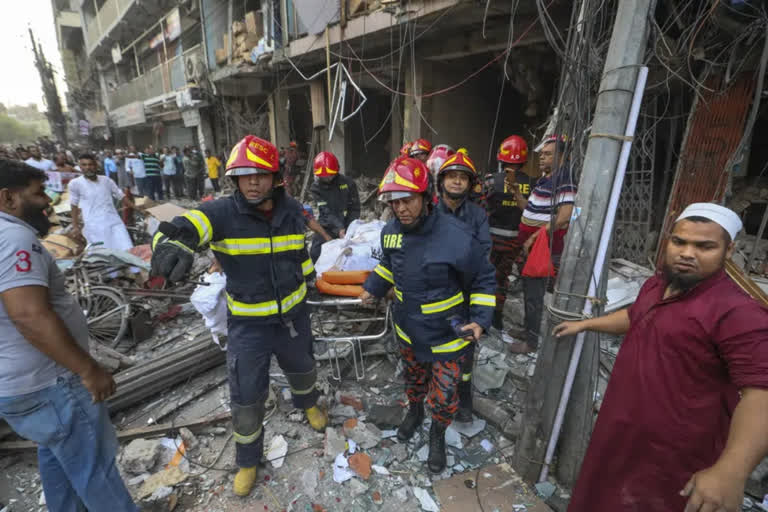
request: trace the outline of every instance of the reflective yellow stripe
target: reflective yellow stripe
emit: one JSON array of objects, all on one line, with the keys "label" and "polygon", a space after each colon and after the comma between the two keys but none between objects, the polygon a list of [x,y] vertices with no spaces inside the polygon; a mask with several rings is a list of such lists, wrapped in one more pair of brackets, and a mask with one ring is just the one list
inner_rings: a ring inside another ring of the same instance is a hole
[{"label": "reflective yellow stripe", "polygon": [[401,302],[403,302],[403,295],[401,290],[400,290],[396,287],[394,287],[394,292],[397,299]]},{"label": "reflective yellow stripe", "polygon": [[233,437],[236,443],[243,444],[250,444],[254,442],[258,439],[262,432],[263,428],[260,426],[257,431],[249,435],[245,435],[237,433],[238,432],[233,432]]},{"label": "reflective yellow stripe", "polygon": [[152,250],[154,251],[156,246],[159,241],[164,235],[161,231],[157,231],[152,240]]},{"label": "reflective yellow stripe", "polygon": [[231,255],[244,255],[267,254],[271,253],[271,245],[270,238],[241,238],[237,239],[225,239],[211,243],[211,250]]},{"label": "reflective yellow stripe", "polygon": [[200,210],[191,210],[182,216],[193,224],[197,230],[199,237],[199,245],[203,245],[207,243],[211,240],[213,231],[208,217]]},{"label": "reflective yellow stripe", "polygon": [[310,274],[314,271],[314,267],[311,258],[306,260],[302,263],[302,267],[303,275],[306,276]]},{"label": "reflective yellow stripe", "polygon": [[181,248],[187,252],[194,254],[195,251],[178,241],[174,240],[167,240],[163,243],[169,243],[177,246]]},{"label": "reflective yellow stripe", "polygon": [[394,284],[393,276],[392,272],[382,265],[380,264],[374,268],[374,272],[387,281],[392,284]]},{"label": "reflective yellow stripe", "polygon": [[431,314],[445,311],[455,306],[464,302],[464,297],[463,292],[459,291],[457,294],[447,299],[437,302],[421,305],[421,310],[422,314]]},{"label": "reflective yellow stripe", "polygon": [[274,237],[272,239],[272,249],[274,253],[294,250],[301,250],[304,248],[305,238],[304,234],[294,234],[292,235],[286,235]]},{"label": "reflective yellow stripe", "polygon": [[488,294],[475,293],[470,295],[470,305],[479,305],[483,306],[496,307],[496,296]]},{"label": "reflective yellow stripe", "polygon": [[289,386],[291,394],[296,395],[302,396],[307,395],[314,391],[315,387],[314,383],[311,387],[305,390],[298,390],[294,388]]},{"label": "reflective yellow stripe", "polygon": [[472,341],[462,338],[458,338],[447,343],[440,345],[431,347],[432,353],[443,353],[456,352],[462,349],[468,345]]},{"label": "reflective yellow stripe", "polygon": [[[277,301],[275,300],[252,304],[236,301],[227,294],[227,303],[230,311],[236,316],[267,316],[279,313]],[[302,283],[300,287],[295,291],[282,299],[281,304],[283,313],[287,312],[303,300],[306,294],[306,283]]]},{"label": "reflective yellow stripe", "polygon": [[472,373],[466,373],[461,375],[463,376],[461,377],[463,382],[469,382],[471,379]]},{"label": "reflective yellow stripe", "polygon": [[287,235],[270,238],[238,238],[224,239],[211,243],[211,249],[215,251],[230,255],[249,255],[266,254],[290,251],[291,250],[302,250],[304,247],[304,234],[298,234],[296,235]]},{"label": "reflective yellow stripe", "polygon": [[397,335],[404,341],[409,344],[412,344],[411,340],[400,327],[396,324],[395,323],[395,327]]}]

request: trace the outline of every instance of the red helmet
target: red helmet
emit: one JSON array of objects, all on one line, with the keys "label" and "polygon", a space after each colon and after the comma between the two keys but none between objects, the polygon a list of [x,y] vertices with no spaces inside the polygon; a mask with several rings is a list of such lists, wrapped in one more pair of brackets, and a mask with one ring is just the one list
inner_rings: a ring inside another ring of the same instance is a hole
[{"label": "red helmet", "polygon": [[409,156],[410,149],[413,143],[411,142],[408,142],[404,143],[399,152],[400,156]]},{"label": "red helmet", "polygon": [[387,202],[417,194],[427,193],[429,186],[428,170],[423,162],[413,158],[402,156],[395,159],[389,166],[385,172],[384,177],[378,188],[379,200]]},{"label": "red helmet", "polygon": [[444,144],[439,144],[432,149],[426,162],[426,165],[432,174],[436,176],[440,168],[447,158],[455,154],[454,148]]},{"label": "red helmet", "polygon": [[415,140],[410,147],[409,156],[414,156],[420,154],[429,154],[432,149],[431,143],[425,139],[421,138]]},{"label": "red helmet", "polygon": [[339,163],[337,158],[332,152],[323,151],[316,156],[313,164],[314,174],[319,177],[333,177],[339,173]]},{"label": "red helmet", "polygon": [[271,143],[265,140],[252,135],[248,135],[234,146],[226,163],[226,176],[236,176],[256,174],[275,174],[279,172],[279,160],[277,148]]},{"label": "red helmet", "polygon": [[504,140],[501,144],[497,156],[497,160],[501,162],[513,164],[523,164],[527,162],[528,149],[526,141],[521,136],[513,135]]},{"label": "red helmet", "polygon": [[477,172],[474,164],[467,154],[466,150],[462,152],[458,152],[446,160],[439,169],[438,176],[438,182],[444,175],[444,174],[450,171],[461,171],[467,174],[470,179],[470,183],[473,183],[477,178]]}]

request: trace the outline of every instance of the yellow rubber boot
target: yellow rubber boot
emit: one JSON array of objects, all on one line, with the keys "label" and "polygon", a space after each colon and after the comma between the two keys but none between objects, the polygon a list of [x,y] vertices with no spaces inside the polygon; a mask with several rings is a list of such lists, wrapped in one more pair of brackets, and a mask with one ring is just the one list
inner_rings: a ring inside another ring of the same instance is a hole
[{"label": "yellow rubber boot", "polygon": [[311,427],[315,430],[319,432],[323,432],[328,424],[328,417],[327,413],[323,410],[316,406],[310,407],[312,408],[305,409],[305,413]]},{"label": "yellow rubber boot", "polygon": [[240,468],[234,479],[233,490],[234,494],[241,496],[247,496],[251,491],[255,483],[257,474],[257,467],[250,467],[248,468]]}]

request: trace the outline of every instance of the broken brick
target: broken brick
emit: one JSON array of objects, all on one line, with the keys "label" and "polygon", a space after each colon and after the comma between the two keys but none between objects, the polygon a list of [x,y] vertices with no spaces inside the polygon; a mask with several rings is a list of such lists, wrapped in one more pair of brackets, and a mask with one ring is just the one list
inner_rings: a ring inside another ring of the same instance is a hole
[{"label": "broken brick", "polygon": [[344,433],[347,437],[351,437],[351,433],[358,424],[358,420],[355,418],[351,418],[346,420],[343,424],[343,429]]},{"label": "broken brick", "polygon": [[358,398],[353,396],[347,395],[343,395],[340,397],[340,401],[342,404],[350,406],[359,411],[363,410],[363,405],[362,401]]},{"label": "broken brick", "polygon": [[358,452],[348,458],[348,462],[351,469],[364,480],[370,479],[372,462],[371,458],[366,453]]},{"label": "broken brick", "polygon": [[372,494],[372,499],[375,505],[382,505],[383,503],[383,499],[381,493],[378,491],[374,491]]}]

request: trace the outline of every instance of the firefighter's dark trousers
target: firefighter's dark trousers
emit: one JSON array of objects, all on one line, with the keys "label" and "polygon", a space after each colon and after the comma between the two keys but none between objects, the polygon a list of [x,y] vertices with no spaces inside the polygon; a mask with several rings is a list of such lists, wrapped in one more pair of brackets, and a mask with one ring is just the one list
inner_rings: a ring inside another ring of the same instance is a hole
[{"label": "firefighter's dark trousers", "polygon": [[236,464],[240,467],[255,467],[262,459],[264,434],[262,426],[269,386],[269,372],[271,357],[274,353],[289,383],[294,407],[305,410],[317,404],[319,393],[316,386],[316,369],[312,351],[313,337],[311,332],[308,306],[303,304],[298,307],[303,310],[293,321],[295,336],[291,336],[291,327],[280,325],[261,325],[248,318],[230,316],[228,323],[227,363],[234,436],[236,443]]},{"label": "firefighter's dark trousers", "polygon": [[458,391],[458,385],[461,378],[461,373],[466,361],[467,356],[466,352],[455,359],[447,361],[421,362],[417,361],[413,349],[407,346],[401,345],[400,350],[405,369],[406,394],[410,403],[422,403],[426,397],[428,407],[431,412],[433,421],[437,421],[446,426],[450,425],[457,411],[459,402]]}]

